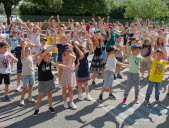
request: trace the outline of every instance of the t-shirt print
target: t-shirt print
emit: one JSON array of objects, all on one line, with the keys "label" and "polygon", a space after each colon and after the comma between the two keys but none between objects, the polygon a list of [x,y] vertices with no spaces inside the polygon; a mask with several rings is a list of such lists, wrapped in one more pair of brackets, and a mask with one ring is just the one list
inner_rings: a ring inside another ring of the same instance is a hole
[{"label": "t-shirt print", "polygon": [[135,62],[136,65],[139,65],[140,61],[140,59],[139,58],[135,58],[134,62]]},{"label": "t-shirt print", "polygon": [[9,58],[5,57],[1,58],[0,59],[0,68],[7,68],[9,63]]},{"label": "t-shirt print", "polygon": [[163,65],[158,63],[156,63],[155,66],[155,70],[154,75],[158,75],[162,74],[163,70]]},{"label": "t-shirt print", "polygon": [[51,70],[49,64],[45,63],[47,64],[43,64],[41,70],[44,71]]}]

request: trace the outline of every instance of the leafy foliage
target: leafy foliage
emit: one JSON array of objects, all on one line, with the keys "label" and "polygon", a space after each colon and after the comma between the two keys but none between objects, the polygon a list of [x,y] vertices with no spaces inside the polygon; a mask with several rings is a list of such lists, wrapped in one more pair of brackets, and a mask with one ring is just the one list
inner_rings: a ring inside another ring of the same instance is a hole
[{"label": "leafy foliage", "polygon": [[125,16],[126,18],[130,18],[132,17],[136,18],[140,17],[145,19],[148,18],[158,18],[168,16],[168,9],[167,5],[163,2],[160,1],[162,0],[129,0],[128,3],[128,4],[125,10]]}]

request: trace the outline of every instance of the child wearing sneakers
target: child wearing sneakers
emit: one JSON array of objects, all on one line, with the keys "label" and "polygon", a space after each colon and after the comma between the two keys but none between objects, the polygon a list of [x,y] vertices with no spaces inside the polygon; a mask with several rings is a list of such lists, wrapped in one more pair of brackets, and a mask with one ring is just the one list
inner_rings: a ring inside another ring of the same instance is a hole
[{"label": "child wearing sneakers", "polygon": [[4,79],[5,89],[5,100],[10,101],[11,101],[11,99],[9,95],[8,96],[10,81],[11,66],[10,62],[11,64],[11,61],[13,61],[17,62],[18,60],[18,59],[14,57],[11,53],[7,52],[9,47],[9,45],[8,44],[4,42],[0,42],[0,84],[2,84],[2,80]]},{"label": "child wearing sneakers", "polygon": [[[77,86],[76,85],[76,79],[74,70],[75,68],[75,63],[74,63],[76,59],[76,57],[71,48],[69,47],[68,47],[63,54],[62,61],[63,59],[63,64],[68,66],[69,68],[67,69],[63,69],[62,75],[61,77],[62,93],[62,97],[64,101],[64,108],[69,108],[69,106],[73,109],[77,109],[77,106],[74,104],[73,99],[73,87]],[[66,98],[66,93],[68,89],[69,98],[70,100],[69,105]]]},{"label": "child wearing sneakers", "polygon": [[22,64],[22,70],[23,68],[22,72],[23,82],[23,86],[21,94],[20,106],[24,106],[25,104],[24,99],[27,88],[28,90],[28,100],[30,103],[34,103],[35,101],[32,97],[32,89],[35,82],[34,73],[34,67],[33,56],[31,54],[31,48],[26,46],[26,43],[24,42],[22,42],[21,60]]},{"label": "child wearing sneakers", "polygon": [[45,94],[49,95],[48,96],[49,109],[50,113],[55,113],[54,108],[52,106],[52,92],[55,88],[54,77],[52,73],[52,69],[51,66],[55,66],[65,68],[67,68],[67,66],[60,64],[56,64],[58,63],[51,62],[52,51],[56,50],[56,47],[53,46],[52,48],[45,51],[41,51],[43,52],[41,55],[38,60],[38,78],[39,84],[38,97],[36,106],[36,110],[34,112],[33,116],[37,116],[38,115],[41,102],[44,95]]},{"label": "child wearing sneakers", "polygon": [[146,62],[150,60],[151,59],[145,59],[140,55],[141,49],[140,51],[141,47],[142,46],[136,45],[132,45],[131,48],[131,52],[133,53],[129,54],[129,52],[127,50],[127,46],[126,49],[126,53],[128,57],[129,61],[129,68],[127,76],[127,82],[125,88],[123,103],[125,103],[127,99],[127,97],[132,87],[134,86],[135,90],[135,100],[137,103],[138,99],[139,92],[140,78],[139,72],[140,68],[140,65],[142,61]]},{"label": "child wearing sneakers", "polygon": [[16,88],[17,86],[16,91],[16,92],[20,92],[19,91],[21,88],[20,81],[22,70],[21,56],[21,52],[23,43],[22,44],[23,41],[21,39],[21,37],[18,42],[19,46],[15,48],[12,52],[12,54],[13,52],[18,60],[17,65],[17,81]]},{"label": "child wearing sneakers", "polygon": [[151,69],[149,78],[149,82],[146,94],[145,102],[148,106],[150,104],[149,100],[153,90],[153,87],[155,87],[155,96],[156,102],[159,104],[160,103],[159,98],[160,93],[159,91],[161,83],[163,79],[166,65],[169,64],[169,61],[167,61],[163,60],[164,52],[161,50],[157,50],[155,53],[155,58],[152,60],[151,65]]},{"label": "child wearing sneakers", "polygon": [[82,94],[81,95],[82,90],[82,86],[84,86],[84,89],[86,94],[86,98],[89,102],[91,99],[89,92],[88,85],[88,81],[91,79],[90,74],[88,62],[88,57],[93,51],[93,45],[91,41],[89,35],[88,37],[90,49],[89,51],[86,51],[86,47],[82,45],[77,46],[79,47],[75,46],[75,47],[79,54],[79,58],[78,56],[79,61],[79,65],[77,73],[78,87],[78,98],[81,102],[84,98]]},{"label": "child wearing sneakers", "polygon": [[112,100],[116,100],[116,98],[112,93],[112,86],[114,79],[114,74],[116,70],[116,64],[123,66],[129,67],[128,66],[127,64],[120,63],[120,62],[116,60],[115,56],[116,54],[115,55],[116,51],[116,48],[112,46],[111,46],[107,48],[106,51],[108,53],[108,57],[105,70],[104,73],[105,73],[104,76],[104,81],[103,88],[102,86],[101,92],[99,96],[99,101],[102,101],[103,99],[103,93],[104,93],[106,88],[110,89],[109,90],[109,98],[114,99]]}]

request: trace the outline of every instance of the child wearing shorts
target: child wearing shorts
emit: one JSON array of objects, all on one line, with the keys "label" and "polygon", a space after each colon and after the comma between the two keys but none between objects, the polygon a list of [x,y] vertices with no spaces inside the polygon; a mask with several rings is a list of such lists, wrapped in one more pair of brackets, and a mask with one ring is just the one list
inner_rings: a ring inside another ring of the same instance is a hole
[{"label": "child wearing shorts", "polygon": [[21,94],[20,106],[24,106],[25,104],[24,99],[27,88],[28,90],[28,100],[30,103],[34,103],[35,101],[32,97],[32,89],[35,82],[34,75],[34,67],[33,56],[31,55],[31,51],[30,47],[26,47],[26,43],[25,42],[21,42],[23,43],[22,46],[21,57],[21,61],[23,66],[22,69],[23,69],[22,72],[23,82],[23,86]]},{"label": "child wearing shorts", "polygon": [[11,61],[13,61],[17,62],[18,60],[18,59],[14,57],[11,53],[7,52],[9,47],[9,45],[8,44],[4,42],[0,42],[0,84],[2,84],[2,80],[4,80],[5,88],[5,100],[10,101],[11,101],[11,97],[8,95],[10,82],[11,66]]},{"label": "child wearing shorts", "polygon": [[55,88],[54,77],[52,73],[52,69],[51,66],[55,66],[65,68],[67,68],[67,66],[60,64],[56,64],[58,63],[51,62],[52,51],[56,50],[56,47],[53,46],[52,48],[45,51],[42,51],[42,53],[38,60],[38,78],[39,84],[38,97],[36,106],[36,110],[34,111],[33,116],[37,116],[38,115],[41,102],[44,95],[45,94],[49,95],[48,96],[49,110],[50,113],[55,113],[54,108],[52,106],[52,92],[54,89]]},{"label": "child wearing shorts", "polygon": [[25,42],[21,39],[23,38],[20,38],[18,43],[19,45],[19,46],[15,48],[12,52],[12,54],[13,52],[18,60],[17,65],[17,81],[16,88],[17,86],[16,91],[16,92],[20,92],[19,91],[21,88],[20,81],[22,70],[21,56],[21,52],[23,43],[21,42]]},{"label": "child wearing shorts", "polygon": [[129,67],[128,66],[127,64],[120,63],[120,62],[116,60],[115,55],[116,48],[112,46],[111,46],[107,48],[106,51],[108,53],[108,57],[105,70],[104,81],[103,88],[102,86],[101,92],[99,96],[99,101],[102,101],[103,99],[103,94],[108,87],[109,91],[109,98],[114,99],[112,100],[116,100],[116,98],[112,93],[112,86],[114,79],[114,74],[116,70],[116,64],[123,66]]}]

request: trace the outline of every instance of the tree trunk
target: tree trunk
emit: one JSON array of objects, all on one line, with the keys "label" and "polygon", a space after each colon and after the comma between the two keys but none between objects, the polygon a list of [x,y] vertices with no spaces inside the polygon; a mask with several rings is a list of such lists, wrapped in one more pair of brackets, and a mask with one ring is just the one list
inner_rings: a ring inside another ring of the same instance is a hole
[{"label": "tree trunk", "polygon": [[4,7],[7,18],[7,24],[9,25],[11,21],[10,19],[11,17],[11,12],[12,6],[7,6],[9,5],[4,4]]},{"label": "tree trunk", "polygon": [[91,12],[93,18],[95,18],[95,12]]}]

